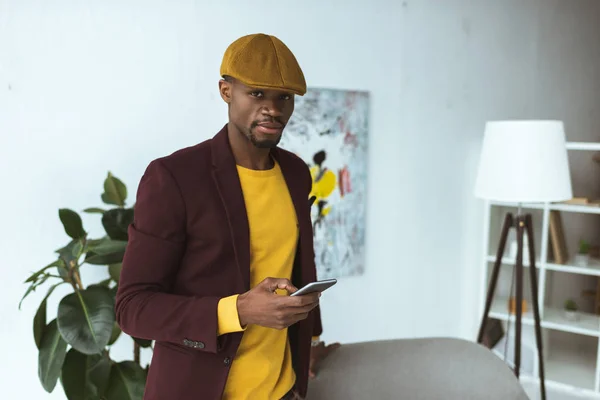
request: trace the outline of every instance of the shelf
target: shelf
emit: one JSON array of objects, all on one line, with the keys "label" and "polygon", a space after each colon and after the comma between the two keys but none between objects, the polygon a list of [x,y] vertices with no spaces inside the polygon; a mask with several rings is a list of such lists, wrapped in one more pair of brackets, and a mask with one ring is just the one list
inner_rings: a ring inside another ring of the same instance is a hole
[{"label": "shelf", "polygon": [[592,142],[567,142],[566,145],[567,150],[575,150],[596,151],[600,151],[600,143]]},{"label": "shelf", "polygon": [[577,213],[600,214],[600,206],[594,205],[579,205],[559,203],[553,203],[549,205],[549,209],[552,210]]},{"label": "shelf", "polygon": [[[523,287],[527,310],[522,315],[521,377],[530,382],[531,399],[539,400],[537,375],[537,356],[532,364],[531,352],[536,353],[533,308],[531,297],[530,272],[536,272],[539,292],[541,321],[547,392],[550,400],[600,399],[600,316],[590,307],[578,312],[575,320],[568,318],[563,307],[564,298],[575,296],[583,289],[589,289],[600,276],[600,257],[590,260],[587,266],[580,266],[575,258],[567,259],[564,264],[558,264],[552,257],[552,236],[550,232],[550,220],[556,212],[563,215],[565,236],[593,235],[600,215],[600,204],[596,204],[600,198],[593,190],[593,182],[586,178],[595,171],[588,170],[590,163],[597,166],[600,162],[600,142],[573,142],[566,143],[573,171],[583,179],[577,180],[576,195],[587,195],[589,201],[577,198],[568,201],[552,202],[536,202],[488,201],[485,213],[483,279],[484,302],[494,264],[506,213],[510,213],[517,218],[517,212],[532,215],[535,263],[537,270],[531,268],[528,257],[523,257],[524,275]],[[509,293],[515,290],[514,273],[515,260],[514,251],[515,229],[511,229],[501,261],[501,268],[489,317],[501,320],[506,332],[514,336],[517,315],[509,313]],[[502,358],[498,352],[506,351],[507,364],[514,356],[514,345],[509,339],[505,347],[493,351]],[[574,255],[577,250],[573,242],[568,251]]]},{"label": "shelf", "polygon": [[573,265],[564,264],[558,264],[550,263],[546,264],[546,269],[550,270],[576,274],[589,275],[600,276],[600,261],[595,259],[591,259],[587,267],[581,267]]},{"label": "shelf", "polygon": [[596,362],[597,351],[579,351],[557,347],[553,347],[550,351],[549,356],[545,361],[545,375],[546,379],[572,386],[574,388],[581,388],[590,390],[594,390]]},{"label": "shelf", "polygon": [[583,312],[578,312],[578,321],[572,321],[566,318],[562,309],[554,307],[545,306],[542,321],[542,327],[561,331],[574,333],[589,336],[600,337],[600,316]]},{"label": "shelf", "polygon": [[[543,310],[540,310],[542,317],[541,326],[548,329],[579,334],[587,336],[600,337],[600,316],[583,312],[579,312],[579,319],[576,321],[572,321],[565,318],[562,308],[544,306]],[[508,313],[508,299],[503,297],[499,297],[494,299],[490,312],[490,317],[514,323],[517,315]],[[522,320],[522,325],[534,326],[533,304],[528,300],[527,307],[527,311],[523,313]]]},{"label": "shelf", "polygon": [[[545,267],[548,270],[577,274],[586,275],[600,276],[600,260],[591,259],[587,267],[581,267],[570,264],[563,264],[547,263]],[[508,257],[503,257],[501,261],[501,265],[514,266],[517,262],[513,259]],[[487,255],[486,260],[491,263],[495,263],[496,256],[492,255]],[[529,267],[529,260],[523,259],[523,267]],[[540,268],[541,262],[538,258],[536,261],[536,268]]]}]

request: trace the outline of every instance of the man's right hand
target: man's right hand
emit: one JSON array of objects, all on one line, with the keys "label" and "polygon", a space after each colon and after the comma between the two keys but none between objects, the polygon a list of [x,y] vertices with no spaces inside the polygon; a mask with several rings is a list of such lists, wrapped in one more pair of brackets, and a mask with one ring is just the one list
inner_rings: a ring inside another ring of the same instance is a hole
[{"label": "man's right hand", "polygon": [[267,278],[259,284],[247,292],[238,296],[237,305],[239,320],[242,327],[252,324],[281,330],[286,328],[307,317],[309,312],[318,305],[320,293],[313,293],[295,297],[289,296],[277,295],[276,290],[287,290],[289,294],[299,290],[287,279],[271,278]]}]

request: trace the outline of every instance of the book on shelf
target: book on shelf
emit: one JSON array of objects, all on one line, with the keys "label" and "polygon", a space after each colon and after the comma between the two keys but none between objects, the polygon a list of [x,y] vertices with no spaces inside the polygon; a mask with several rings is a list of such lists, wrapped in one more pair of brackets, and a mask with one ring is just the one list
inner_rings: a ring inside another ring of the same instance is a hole
[{"label": "book on shelf", "polygon": [[559,211],[551,209],[549,217],[549,223],[550,237],[549,246],[552,256],[552,258],[556,264],[566,264],[569,258],[564,233],[561,215]]}]

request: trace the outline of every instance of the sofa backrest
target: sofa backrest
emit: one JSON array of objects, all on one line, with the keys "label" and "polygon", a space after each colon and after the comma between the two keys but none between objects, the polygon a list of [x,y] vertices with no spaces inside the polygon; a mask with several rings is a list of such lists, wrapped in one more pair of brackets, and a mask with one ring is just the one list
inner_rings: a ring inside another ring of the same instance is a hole
[{"label": "sofa backrest", "polygon": [[351,399],[366,400],[404,399],[411,400],[528,400],[525,391],[509,367],[488,349],[476,343],[454,338],[425,338],[423,339],[407,339],[345,344],[328,356],[321,364],[318,376],[310,382],[307,400],[347,400]]}]

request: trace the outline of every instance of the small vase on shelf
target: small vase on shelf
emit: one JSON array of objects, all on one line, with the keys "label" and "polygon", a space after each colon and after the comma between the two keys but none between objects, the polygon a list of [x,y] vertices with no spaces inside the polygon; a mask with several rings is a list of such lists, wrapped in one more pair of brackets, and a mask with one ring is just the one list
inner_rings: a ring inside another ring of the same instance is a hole
[{"label": "small vase on shelf", "polygon": [[587,267],[589,264],[589,256],[586,254],[576,254],[574,260],[574,262],[575,266],[580,267]]},{"label": "small vase on shelf", "polygon": [[568,299],[565,303],[564,307],[565,317],[568,320],[573,321],[577,321],[579,318],[577,303],[572,299]]}]

